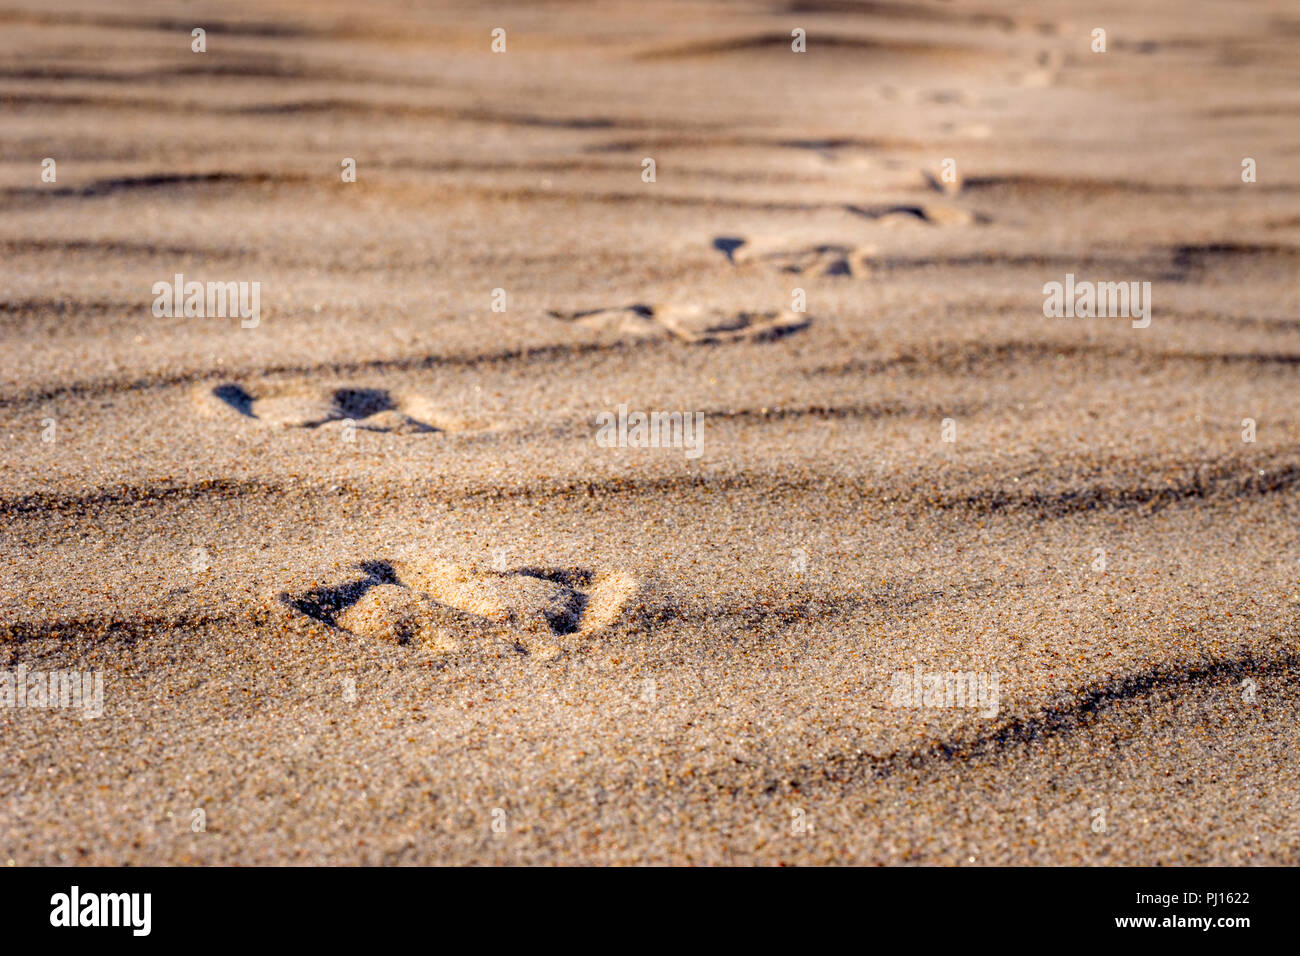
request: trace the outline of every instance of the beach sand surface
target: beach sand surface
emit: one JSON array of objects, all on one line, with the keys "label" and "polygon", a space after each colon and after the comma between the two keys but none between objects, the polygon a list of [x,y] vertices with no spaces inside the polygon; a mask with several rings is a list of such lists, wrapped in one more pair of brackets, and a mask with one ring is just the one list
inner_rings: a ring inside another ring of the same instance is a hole
[{"label": "beach sand surface", "polygon": [[[104,710],[0,706],[0,860],[29,864],[1295,864],[1300,843],[1297,656],[1300,633],[1300,58],[1300,14],[1286,2],[738,2],[478,4],[279,0],[191,4],[4,0],[0,29],[0,666],[9,672],[102,674]],[[1118,317],[1045,317],[1044,285],[1074,281],[1150,283],[1150,325]],[[184,281],[260,283],[257,319],[154,315],[154,285]],[[618,410],[703,413],[699,447],[604,447],[599,423]],[[949,706],[896,693],[945,673],[975,674],[983,706]]]}]

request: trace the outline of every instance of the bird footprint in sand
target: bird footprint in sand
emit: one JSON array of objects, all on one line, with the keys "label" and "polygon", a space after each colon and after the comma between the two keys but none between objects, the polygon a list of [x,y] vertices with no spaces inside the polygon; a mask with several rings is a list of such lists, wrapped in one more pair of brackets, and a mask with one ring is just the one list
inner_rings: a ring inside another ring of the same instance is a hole
[{"label": "bird footprint in sand", "polygon": [[309,617],[356,635],[443,652],[456,651],[463,639],[499,635],[553,657],[558,651],[551,642],[562,635],[595,633],[615,622],[637,587],[633,577],[620,572],[524,567],[506,571],[485,570],[439,561],[366,562],[357,568],[362,574],[340,584],[322,586],[299,595],[280,594],[280,602]]},{"label": "bird footprint in sand", "polygon": [[571,312],[551,311],[552,317],[591,329],[639,338],[670,337],[696,344],[725,342],[745,339],[757,341],[774,339],[800,330],[808,326],[812,320],[805,315],[789,311],[738,311],[714,309],[692,305],[638,305]]},{"label": "bird footprint in sand", "polygon": [[225,383],[210,389],[201,389],[197,398],[209,412],[236,412],[244,416],[267,424],[312,429],[350,421],[361,430],[409,434],[464,430],[475,423],[440,413],[422,396],[397,395],[384,389],[364,387],[325,387],[306,383],[272,384],[250,388],[236,383]]},{"label": "bird footprint in sand", "polygon": [[714,247],[724,252],[733,263],[761,262],[785,272],[813,276],[842,276],[865,277],[871,275],[873,258],[878,251],[875,245],[820,244],[790,249],[767,249],[740,238],[720,237],[714,241]]},{"label": "bird footprint in sand", "polygon": [[[872,260],[879,250],[874,244],[821,243],[810,245],[794,245],[779,238],[749,239],[737,236],[716,236],[711,245],[733,264],[764,263],[788,272],[814,276],[825,275],[870,276]],[[959,207],[937,203],[870,206],[847,205],[848,212],[890,227],[919,222],[941,226],[950,226],[989,222],[988,217]],[[951,194],[961,190],[962,183],[956,176],[951,183],[944,179],[943,170],[937,172],[923,171],[919,177],[936,190]]]},{"label": "bird footprint in sand", "polygon": [[[920,222],[933,226],[962,226],[976,223],[983,224],[989,221],[988,217],[961,207],[942,203],[906,203],[869,206],[851,205],[845,207],[848,212],[877,222],[882,225],[894,227]],[[927,178],[923,172],[922,179]]]}]

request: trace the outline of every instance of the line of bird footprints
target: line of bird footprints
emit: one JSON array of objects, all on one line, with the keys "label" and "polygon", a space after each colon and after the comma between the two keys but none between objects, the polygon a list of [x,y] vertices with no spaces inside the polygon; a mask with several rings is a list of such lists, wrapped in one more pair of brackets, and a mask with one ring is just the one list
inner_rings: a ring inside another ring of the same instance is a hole
[{"label": "line of bird footprints", "polygon": [[[211,388],[201,387],[196,398],[208,413],[236,415],[268,425],[313,429],[345,427],[367,431],[408,435],[487,430],[496,426],[492,421],[448,413],[420,395],[394,393],[384,389],[356,386],[326,387],[302,383],[271,383],[255,386],[230,381]],[[790,310],[738,311],[679,304],[633,304],[572,311],[550,310],[546,313],[553,319],[587,331],[633,341],[655,339],[674,340],[698,345],[748,341],[769,341],[806,329],[813,321],[807,314]],[[820,244],[790,248],[760,240],[718,235],[711,244],[734,265],[756,263],[796,275],[866,277],[872,274],[876,245]],[[969,221],[939,206],[899,207],[854,210],[874,218],[911,217],[934,222],[950,223]]]},{"label": "line of bird footprints", "polygon": [[344,581],[320,585],[300,594],[280,593],[278,602],[297,614],[354,637],[413,647],[441,655],[459,651],[467,640],[504,639],[517,649],[549,660],[560,655],[559,641],[569,636],[586,636],[608,628],[617,621],[638,587],[635,578],[623,572],[570,568],[521,567],[508,570],[488,570],[436,560],[399,560],[364,562]]}]

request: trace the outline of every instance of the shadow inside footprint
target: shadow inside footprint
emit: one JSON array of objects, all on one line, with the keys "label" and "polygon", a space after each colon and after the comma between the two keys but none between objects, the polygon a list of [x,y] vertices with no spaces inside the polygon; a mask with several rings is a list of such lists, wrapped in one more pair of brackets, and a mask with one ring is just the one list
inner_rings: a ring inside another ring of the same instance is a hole
[{"label": "shadow inside footprint", "polygon": [[713,247],[725,254],[730,262],[735,262],[734,255],[735,251],[746,244],[746,240],[738,237],[720,236],[713,239]]},{"label": "shadow inside footprint", "polygon": [[543,579],[575,589],[587,587],[596,579],[594,571],[579,568],[573,569],[556,569],[530,566],[516,568],[506,574],[523,575]]},{"label": "shadow inside footprint", "polygon": [[359,420],[383,412],[396,410],[397,406],[387,390],[364,388],[343,388],[333,391],[333,411],[337,418]]},{"label": "shadow inside footprint", "polygon": [[385,584],[400,585],[396,572],[388,562],[364,562],[357,566],[367,577],[336,586],[318,588],[296,598],[284,592],[279,597],[281,602],[305,615],[330,626],[337,626],[336,619],[338,615],[361,599],[370,588]]},{"label": "shadow inside footprint", "polygon": [[235,384],[223,384],[211,390],[213,395],[247,417],[255,417],[252,410],[254,398],[246,390]]},{"label": "shadow inside footprint", "polygon": [[507,578],[511,577],[544,581],[561,586],[563,592],[553,596],[551,601],[541,608],[540,612],[551,632],[557,635],[571,634],[579,631],[589,598],[587,594],[577,589],[592,579],[591,572],[570,572],[531,568],[522,568],[503,574]]},{"label": "shadow inside footprint", "polygon": [[543,615],[552,632],[557,635],[572,634],[580,629],[589,598],[585,590],[595,579],[595,573],[586,569],[552,569],[536,567],[522,567],[509,572],[505,572],[505,576],[526,577],[550,582],[559,585],[567,590],[563,603],[544,610]]}]

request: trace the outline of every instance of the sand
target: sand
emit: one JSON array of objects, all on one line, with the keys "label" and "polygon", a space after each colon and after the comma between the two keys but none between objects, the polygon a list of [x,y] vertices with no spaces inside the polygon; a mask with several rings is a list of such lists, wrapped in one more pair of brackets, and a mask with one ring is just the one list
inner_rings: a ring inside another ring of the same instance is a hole
[{"label": "sand", "polygon": [[[0,14],[0,337],[0,673],[95,672],[104,678],[104,711],[0,705],[0,856],[7,864],[1295,864],[1300,843],[1297,654],[1300,631],[1300,152],[1296,152],[1300,19],[1288,3],[685,2],[668,4],[311,2],[103,4],[14,0]],[[1047,317],[1043,286],[1067,281],[1150,283],[1149,315]],[[156,315],[154,286],[183,281],[260,283],[258,315]],[[704,416],[695,449],[665,422],[660,448],[597,439],[617,409]]]}]

